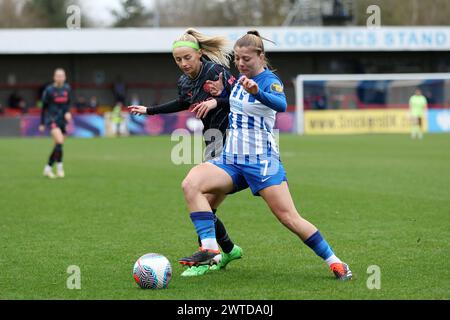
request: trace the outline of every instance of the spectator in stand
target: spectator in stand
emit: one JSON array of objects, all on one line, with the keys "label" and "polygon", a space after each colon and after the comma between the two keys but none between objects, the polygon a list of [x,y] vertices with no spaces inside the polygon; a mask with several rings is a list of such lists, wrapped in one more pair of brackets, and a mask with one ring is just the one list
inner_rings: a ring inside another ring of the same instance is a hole
[{"label": "spectator in stand", "polygon": [[113,85],[113,90],[115,101],[115,103],[121,102],[124,106],[126,102],[126,85],[121,76],[117,76],[116,80]]},{"label": "spectator in stand", "polygon": [[318,95],[314,102],[314,109],[318,110],[322,110],[326,109],[325,97],[321,95]]},{"label": "spectator in stand", "polygon": [[21,110],[23,113],[27,113],[27,104],[25,100],[22,96],[21,97],[17,91],[13,91],[15,92],[12,92],[8,99],[8,104],[10,108],[15,109]]},{"label": "spectator in stand", "polygon": [[87,108],[87,104],[86,99],[83,95],[77,97],[77,100],[75,104],[77,112],[78,113],[82,114],[82,113],[86,112]]},{"label": "spectator in stand", "polygon": [[130,105],[141,105],[141,102],[138,94],[137,93],[133,93],[131,98]]},{"label": "spectator in stand", "polygon": [[19,107],[19,104],[20,98],[17,92],[18,91],[15,91],[9,95],[8,100],[8,104],[9,108],[16,109],[20,108]]},{"label": "spectator in stand", "polygon": [[432,105],[436,103],[436,100],[431,90],[427,90],[424,95],[427,101],[428,105]]},{"label": "spectator in stand", "polygon": [[98,100],[96,96],[91,96],[90,100],[89,101],[88,108],[89,106],[89,111],[92,113],[96,113],[98,105]]}]

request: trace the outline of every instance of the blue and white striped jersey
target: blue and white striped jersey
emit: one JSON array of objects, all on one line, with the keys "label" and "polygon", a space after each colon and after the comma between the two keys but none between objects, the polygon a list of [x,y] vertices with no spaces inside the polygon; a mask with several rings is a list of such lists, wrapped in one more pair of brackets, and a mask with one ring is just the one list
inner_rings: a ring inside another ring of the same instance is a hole
[{"label": "blue and white striped jersey", "polygon": [[278,148],[273,131],[277,111],[285,112],[287,104],[282,82],[274,73],[267,69],[252,79],[258,84],[259,92],[255,95],[249,94],[239,82],[235,82],[230,95],[230,105],[229,124],[224,152],[224,157],[233,156],[234,159],[243,157],[247,158],[255,156],[259,159],[263,157],[270,157],[279,154]]}]

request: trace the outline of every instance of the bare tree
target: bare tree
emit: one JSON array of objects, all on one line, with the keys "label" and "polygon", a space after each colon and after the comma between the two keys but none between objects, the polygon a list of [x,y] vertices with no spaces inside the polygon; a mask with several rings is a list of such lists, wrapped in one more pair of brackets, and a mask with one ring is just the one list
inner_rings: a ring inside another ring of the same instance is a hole
[{"label": "bare tree", "polygon": [[20,15],[21,11],[21,6],[20,2],[13,0],[0,0],[0,28],[15,28],[20,27],[20,23],[21,19]]},{"label": "bare tree", "polygon": [[112,10],[111,12],[115,18],[115,22],[113,23],[113,27],[147,27],[153,24],[152,17],[153,19],[153,13],[147,10],[140,0],[122,0],[121,2],[122,8],[119,10]]},{"label": "bare tree", "polygon": [[62,0],[27,0],[23,8],[22,13],[25,17],[31,18],[30,22],[30,26],[34,27],[55,28],[65,28],[66,26],[67,13],[66,12],[68,6],[72,4],[76,4],[76,1]]},{"label": "bare tree", "polygon": [[281,25],[288,10],[290,5],[290,0],[189,0],[161,0],[158,8],[161,26],[253,26],[276,25]]},{"label": "bare tree", "polygon": [[[77,0],[0,0],[0,28],[66,28],[67,12],[67,7],[73,4],[81,7]],[[88,18],[82,15],[81,25],[83,27],[91,25]]]},{"label": "bare tree", "polygon": [[[113,11],[116,20],[113,24],[114,27],[142,27],[159,26],[163,27],[214,26],[281,26],[297,1],[295,0],[156,0],[153,8],[147,8],[143,5],[141,0],[122,0],[122,9]],[[358,25],[365,25],[368,17],[366,10],[369,5],[378,5],[381,10],[381,23],[385,26],[401,26],[450,25],[450,0],[421,1],[417,0],[354,0],[356,18],[354,22]],[[66,27],[66,9],[68,5],[75,4],[82,7],[78,0],[0,0],[0,28],[23,28],[52,27],[61,28]],[[94,25],[86,15],[82,15],[82,27],[88,27]],[[313,0],[322,5],[324,0]],[[302,13],[308,14],[307,10]]]}]

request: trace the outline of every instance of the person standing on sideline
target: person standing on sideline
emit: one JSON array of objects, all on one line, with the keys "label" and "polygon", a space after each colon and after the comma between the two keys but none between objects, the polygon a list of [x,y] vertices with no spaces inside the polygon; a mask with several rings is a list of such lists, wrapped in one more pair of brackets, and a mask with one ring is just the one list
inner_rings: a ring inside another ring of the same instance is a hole
[{"label": "person standing on sideline", "polygon": [[424,116],[426,111],[427,105],[427,99],[423,96],[420,88],[416,88],[415,94],[410,97],[409,102],[409,108],[412,121],[411,130],[411,138],[414,139],[418,138],[421,139],[423,138],[423,126]]},{"label": "person standing on sideline", "polygon": [[113,121],[116,136],[119,137],[121,136],[121,127],[124,120],[124,118],[122,115],[122,109],[123,105],[121,102],[117,102],[113,109],[112,114],[112,123]]}]

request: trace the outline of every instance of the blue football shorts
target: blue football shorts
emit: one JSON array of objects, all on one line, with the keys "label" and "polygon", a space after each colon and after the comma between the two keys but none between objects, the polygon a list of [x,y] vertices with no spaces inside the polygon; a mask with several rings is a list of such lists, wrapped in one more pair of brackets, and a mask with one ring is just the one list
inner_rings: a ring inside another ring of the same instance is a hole
[{"label": "blue football shorts", "polygon": [[233,179],[234,189],[231,193],[239,192],[249,187],[255,196],[259,196],[259,191],[274,185],[280,185],[283,181],[287,181],[285,170],[278,156],[274,156],[269,158],[259,158],[254,161],[236,161],[236,157],[231,161],[226,161],[224,157],[219,157],[207,161],[223,169]]}]

